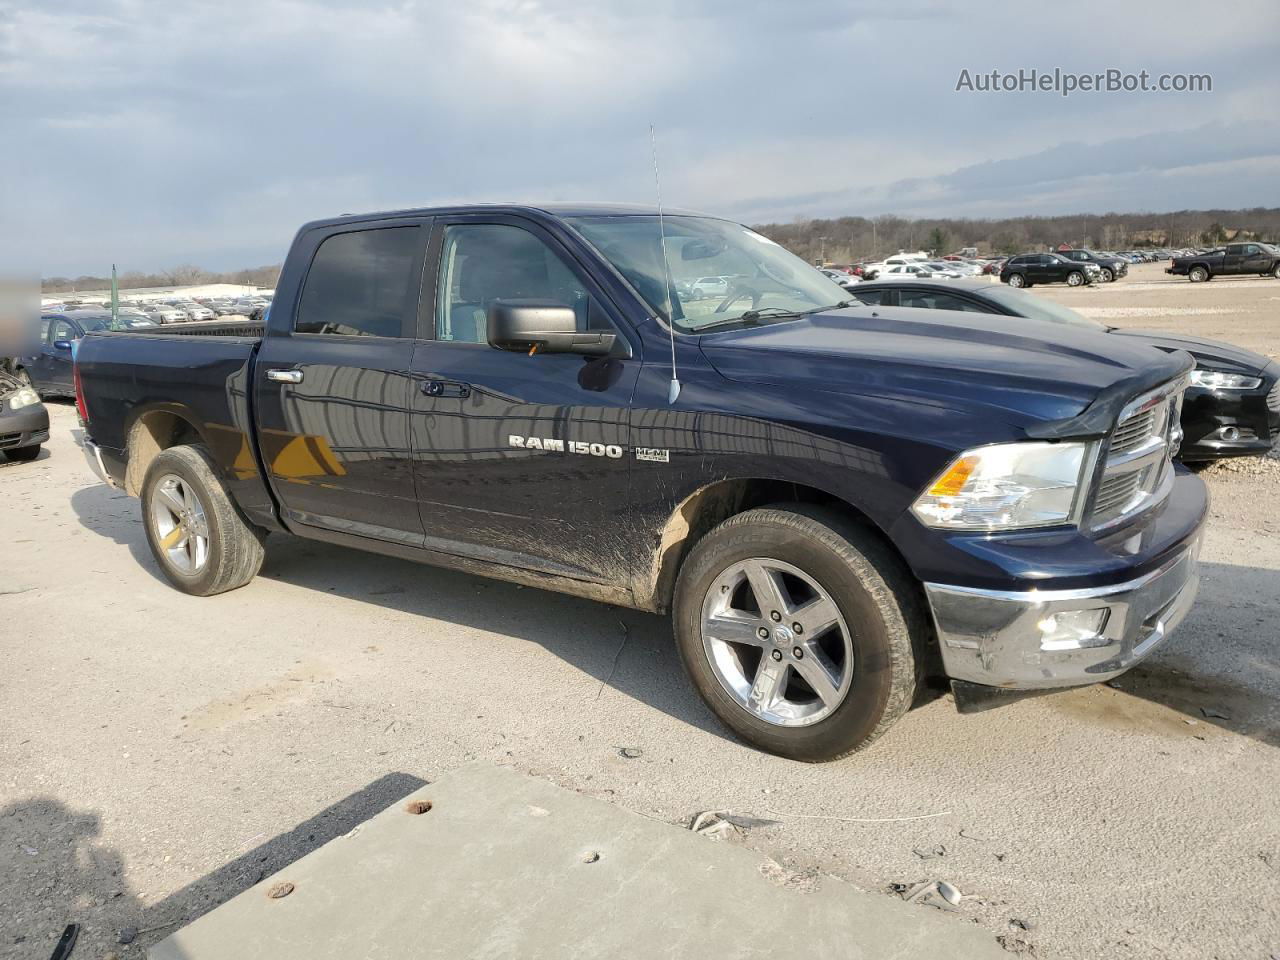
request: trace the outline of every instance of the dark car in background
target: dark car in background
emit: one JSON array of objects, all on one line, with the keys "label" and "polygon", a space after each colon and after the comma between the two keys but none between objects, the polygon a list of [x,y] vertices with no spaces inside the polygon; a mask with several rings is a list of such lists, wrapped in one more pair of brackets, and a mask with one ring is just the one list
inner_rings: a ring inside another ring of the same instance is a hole
[{"label": "dark car in background", "polygon": [[1191,282],[1205,282],[1216,276],[1245,275],[1271,276],[1280,279],[1280,250],[1265,243],[1235,243],[1206,252],[1199,252],[1185,256],[1175,256],[1166,270],[1168,274],[1176,276],[1187,276]]},{"label": "dark car in background", "polygon": [[74,393],[72,374],[72,344],[90,332],[113,330],[153,329],[158,323],[148,315],[121,314],[114,322],[110,311],[75,310],[57,314],[42,315],[37,353],[31,356],[18,358],[16,374],[31,384],[43,396],[73,397]]},{"label": "dark car in background", "polygon": [[1010,258],[1001,269],[999,275],[1000,281],[1014,287],[1030,287],[1038,283],[1065,283],[1073,287],[1101,281],[1101,270],[1097,264],[1089,262],[1078,263],[1054,253],[1034,253],[1020,255]]},{"label": "dark car in background", "polygon": [[1127,261],[1117,256],[1101,253],[1086,249],[1058,250],[1059,256],[1077,263],[1092,263],[1097,265],[1103,282],[1109,282],[1127,275],[1129,265]]},{"label": "dark car in background", "polygon": [[38,394],[28,383],[11,373],[0,371],[0,452],[11,461],[33,461],[39,454],[41,445],[49,439],[49,415]]},{"label": "dark car in background", "polygon": [[1196,360],[1184,401],[1180,420],[1184,436],[1179,457],[1185,462],[1206,461],[1228,457],[1266,454],[1280,438],[1280,364],[1256,353],[1218,341],[1141,329],[1117,329],[1090,319],[1066,307],[1031,294],[988,283],[971,281],[945,282],[884,280],[861,284],[850,292],[864,304],[1009,315],[1085,327],[1141,341],[1164,351],[1185,350]]}]

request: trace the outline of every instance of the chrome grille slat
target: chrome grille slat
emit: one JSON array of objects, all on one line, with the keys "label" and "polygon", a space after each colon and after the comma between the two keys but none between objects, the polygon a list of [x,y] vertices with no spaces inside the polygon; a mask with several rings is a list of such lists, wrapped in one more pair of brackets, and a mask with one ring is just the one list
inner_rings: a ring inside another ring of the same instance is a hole
[{"label": "chrome grille slat", "polygon": [[1181,400],[1187,382],[1184,378],[1137,397],[1124,410],[1109,437],[1099,485],[1094,495],[1089,524],[1095,531],[1110,527],[1154,505],[1167,494],[1171,479],[1171,457],[1178,441]]}]

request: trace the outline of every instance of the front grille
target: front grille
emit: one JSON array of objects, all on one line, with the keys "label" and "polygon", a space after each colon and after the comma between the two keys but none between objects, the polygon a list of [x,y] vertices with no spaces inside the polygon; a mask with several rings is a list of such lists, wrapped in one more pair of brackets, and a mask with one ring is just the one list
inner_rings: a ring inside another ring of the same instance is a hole
[{"label": "front grille", "polygon": [[1266,397],[1266,404],[1269,411],[1280,413],[1280,380],[1278,380]]},{"label": "front grille", "polygon": [[1126,452],[1139,446],[1150,438],[1154,433],[1157,420],[1157,411],[1152,409],[1133,415],[1119,424],[1113,433],[1109,449],[1112,455]]},{"label": "front grille", "polygon": [[1109,528],[1154,506],[1167,494],[1172,477],[1171,458],[1181,438],[1180,417],[1182,398],[1187,379],[1183,378],[1135,398],[1122,412],[1107,442],[1101,474],[1090,512],[1090,526],[1095,530]]},{"label": "front grille", "polygon": [[9,434],[0,434],[0,449],[7,447],[13,446],[19,443],[22,437],[22,433],[13,433]]}]

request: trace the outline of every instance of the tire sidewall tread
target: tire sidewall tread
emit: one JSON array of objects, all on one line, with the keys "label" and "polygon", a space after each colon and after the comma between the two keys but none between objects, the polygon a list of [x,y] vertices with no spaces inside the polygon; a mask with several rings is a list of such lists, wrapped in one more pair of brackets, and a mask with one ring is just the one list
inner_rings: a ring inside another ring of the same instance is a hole
[{"label": "tire sidewall tread", "polygon": [[[917,585],[898,556],[864,526],[830,509],[804,504],[784,504],[748,510],[721,523],[694,546],[681,569],[673,605],[673,621],[679,653],[695,689],[716,715],[742,739],[772,753],[808,763],[836,759],[868,746],[904,714],[914,698],[924,658],[916,648],[929,635]],[[807,727],[779,727],[750,715],[721,687],[702,649],[701,616],[706,589],[728,564],[754,556],[766,556],[796,565],[823,585],[843,613],[854,646],[855,676],[846,698],[830,716]]]},{"label": "tire sidewall tread", "polygon": [[[204,445],[193,444],[171,447],[161,452],[148,468],[142,486],[143,522],[149,546],[161,570],[174,587],[195,596],[210,596],[243,586],[256,576],[264,557],[264,532],[248,521],[231,500],[217,474],[211,457]],[[151,520],[154,489],[161,475],[176,474],[187,483],[203,507],[210,532],[209,557],[203,569],[194,575],[185,575],[173,568],[162,554]]]}]

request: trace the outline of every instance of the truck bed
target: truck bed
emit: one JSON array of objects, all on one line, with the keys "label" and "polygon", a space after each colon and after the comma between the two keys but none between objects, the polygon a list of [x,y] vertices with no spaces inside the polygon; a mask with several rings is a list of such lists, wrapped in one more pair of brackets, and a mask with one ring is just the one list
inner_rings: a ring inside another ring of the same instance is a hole
[{"label": "truck bed", "polygon": [[115,331],[112,335],[177,336],[195,336],[229,338],[258,341],[265,335],[265,323],[261,321],[233,321],[219,320],[158,325],[152,328],[136,328],[126,331]]}]

